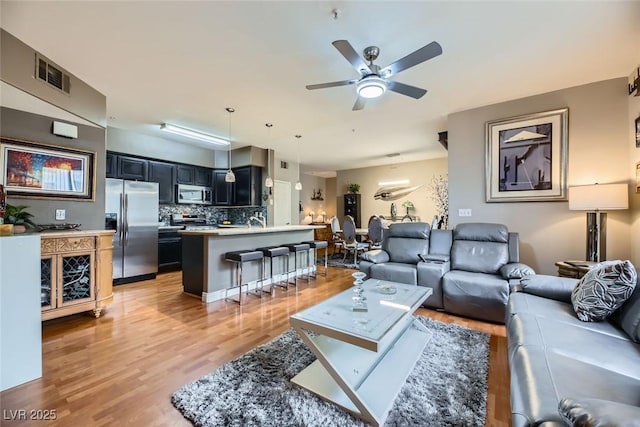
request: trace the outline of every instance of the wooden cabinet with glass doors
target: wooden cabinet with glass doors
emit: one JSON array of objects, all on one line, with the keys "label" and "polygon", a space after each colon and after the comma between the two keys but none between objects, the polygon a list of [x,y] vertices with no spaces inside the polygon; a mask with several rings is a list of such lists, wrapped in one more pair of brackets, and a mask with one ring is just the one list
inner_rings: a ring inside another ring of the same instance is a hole
[{"label": "wooden cabinet with glass doors", "polygon": [[46,320],[86,311],[93,311],[94,317],[99,317],[103,308],[113,300],[112,284],[112,230],[88,232],[78,231],[55,233],[43,233],[41,237],[41,297],[42,319]]}]

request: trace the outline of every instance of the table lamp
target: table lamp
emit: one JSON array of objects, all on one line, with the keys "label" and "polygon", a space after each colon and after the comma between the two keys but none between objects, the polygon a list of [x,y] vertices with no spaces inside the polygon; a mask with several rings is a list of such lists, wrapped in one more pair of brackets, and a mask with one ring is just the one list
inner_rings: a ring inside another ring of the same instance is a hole
[{"label": "table lamp", "polygon": [[607,214],[603,211],[628,209],[628,188],[627,184],[594,184],[590,185],[574,186],[569,188],[569,210],[587,210],[587,228],[586,232],[587,240],[587,246],[586,253],[587,261],[599,262],[606,259],[606,220]]}]

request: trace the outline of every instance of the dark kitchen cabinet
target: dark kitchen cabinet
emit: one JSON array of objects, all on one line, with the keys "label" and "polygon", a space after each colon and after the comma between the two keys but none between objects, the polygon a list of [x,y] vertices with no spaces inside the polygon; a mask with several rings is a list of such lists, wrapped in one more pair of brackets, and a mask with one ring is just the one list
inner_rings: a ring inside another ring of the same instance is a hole
[{"label": "dark kitchen cabinet", "polygon": [[214,205],[219,206],[228,206],[232,204],[233,193],[234,189],[235,183],[227,183],[225,180],[227,170],[214,170],[213,174],[214,184]]},{"label": "dark kitchen cabinet", "polygon": [[344,214],[352,216],[355,224],[357,228],[361,227],[361,194],[344,194]]},{"label": "dark kitchen cabinet", "polygon": [[176,182],[179,184],[186,184],[193,185],[195,182],[195,167],[187,165],[176,165]]},{"label": "dark kitchen cabinet", "polygon": [[212,169],[199,167],[195,167],[195,174],[194,181],[195,185],[210,187],[212,186],[212,180],[213,174]]},{"label": "dark kitchen cabinet", "polygon": [[116,178],[117,176],[117,155],[113,153],[107,152],[106,155],[106,178]]},{"label": "dark kitchen cabinet", "polygon": [[117,157],[117,178],[132,180],[146,181],[148,175],[147,173],[148,161],[145,159],[119,155]]},{"label": "dark kitchen cabinet", "polygon": [[239,206],[257,206],[261,205],[262,174],[262,170],[260,167],[250,166],[238,168],[233,169],[236,177],[235,190],[233,204]]},{"label": "dark kitchen cabinet", "polygon": [[159,184],[159,203],[164,204],[169,204],[174,203],[175,197],[175,165],[168,163],[153,161],[148,161],[148,180],[151,182],[155,182]]}]

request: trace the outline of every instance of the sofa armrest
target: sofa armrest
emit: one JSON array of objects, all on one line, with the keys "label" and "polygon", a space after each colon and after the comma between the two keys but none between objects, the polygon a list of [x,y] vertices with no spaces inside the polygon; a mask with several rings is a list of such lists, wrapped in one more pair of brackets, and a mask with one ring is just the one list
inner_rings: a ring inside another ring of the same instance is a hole
[{"label": "sofa armrest", "polygon": [[561,418],[567,426],[635,426],[640,425],[640,407],[630,405],[618,402],[591,398],[564,398],[559,401],[558,410]]},{"label": "sofa armrest", "polygon": [[578,281],[577,279],[553,276],[545,275],[531,275],[520,279],[520,285],[511,291],[519,291],[564,302],[571,303],[571,294]]},{"label": "sofa armrest", "polygon": [[429,255],[422,256],[421,259],[423,262],[432,263],[446,263],[450,261],[450,255],[428,254]]},{"label": "sofa armrest", "polygon": [[499,271],[504,279],[520,279],[526,276],[534,275],[536,273],[532,268],[525,264],[517,262],[509,263],[501,267]]},{"label": "sofa armrest", "polygon": [[377,264],[389,262],[389,254],[385,250],[379,249],[375,249],[377,250],[373,250],[365,252],[360,255],[360,259],[371,262]]}]

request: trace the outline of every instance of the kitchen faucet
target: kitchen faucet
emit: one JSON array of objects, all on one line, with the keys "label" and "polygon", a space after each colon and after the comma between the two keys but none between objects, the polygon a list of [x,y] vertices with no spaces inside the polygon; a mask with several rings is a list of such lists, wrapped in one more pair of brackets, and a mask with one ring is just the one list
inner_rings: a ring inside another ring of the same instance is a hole
[{"label": "kitchen faucet", "polygon": [[250,229],[251,227],[251,222],[252,220],[257,222],[263,227],[261,228],[266,228],[266,220],[264,217],[260,217],[252,216],[248,219],[247,224]]}]

